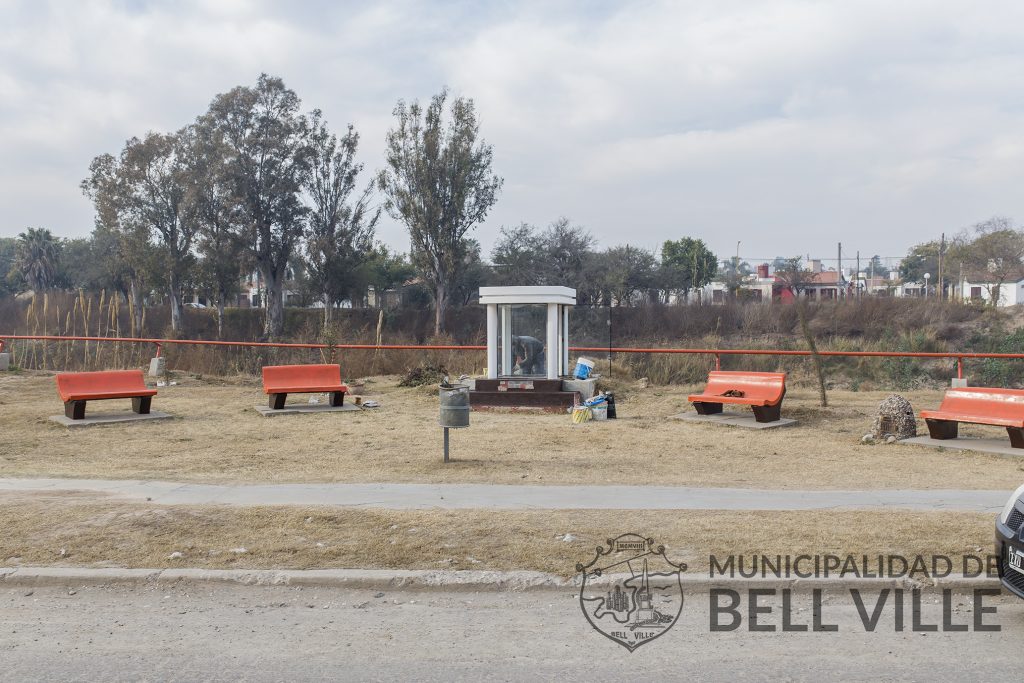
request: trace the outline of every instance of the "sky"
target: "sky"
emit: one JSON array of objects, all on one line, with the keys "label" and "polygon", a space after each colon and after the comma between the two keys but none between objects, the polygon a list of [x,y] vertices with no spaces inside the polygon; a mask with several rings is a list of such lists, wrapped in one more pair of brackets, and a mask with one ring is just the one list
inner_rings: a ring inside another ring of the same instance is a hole
[{"label": "sky", "polygon": [[[276,2],[272,0],[129,0],[31,1],[0,0],[0,236],[12,237],[30,226],[46,227],[62,237],[86,236],[93,227],[93,209],[78,187],[93,156],[118,152],[128,137],[181,128],[204,111],[215,94],[255,82],[261,71],[281,77],[302,99],[305,110],[320,108],[336,130],[352,123],[361,135],[360,158],[369,173],[382,167],[385,135],[398,99],[424,101],[443,87],[476,101],[483,136],[494,149],[494,171],[506,180],[497,204],[474,233],[488,256],[502,226],[526,222],[543,226],[563,216],[591,231],[601,246],[628,244],[649,248],[683,236],[702,237],[721,258],[739,254],[750,261],[797,255],[834,259],[841,241],[845,258],[904,255],[909,247],[999,214],[1024,221],[1024,40],[1024,3],[1000,0],[980,4],[942,0],[602,2]],[[377,237],[396,250],[408,251],[408,238],[403,225],[385,217]]]}]

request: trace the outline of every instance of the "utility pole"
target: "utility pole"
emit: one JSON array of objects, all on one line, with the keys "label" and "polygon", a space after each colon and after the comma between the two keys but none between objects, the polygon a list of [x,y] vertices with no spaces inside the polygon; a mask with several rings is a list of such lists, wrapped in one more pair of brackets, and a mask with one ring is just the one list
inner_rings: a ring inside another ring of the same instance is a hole
[{"label": "utility pole", "polygon": [[738,293],[740,286],[740,271],[739,267],[740,263],[740,246],[741,242],[739,239],[737,243],[735,261],[734,260],[733,276],[735,284],[735,288],[733,294],[734,299],[738,299]]},{"label": "utility pole", "polygon": [[857,288],[856,292],[858,299],[861,295],[860,286],[859,288],[860,278],[859,276],[860,272],[860,262],[859,249],[856,252],[856,262],[855,285]]},{"label": "utility pole", "polygon": [[941,235],[938,265],[938,292],[940,301],[944,300],[944,263],[945,241],[945,236],[943,232]]},{"label": "utility pole", "polygon": [[842,291],[841,288],[843,282],[842,261],[842,247],[841,242],[838,243],[837,274],[837,299],[840,292]]}]

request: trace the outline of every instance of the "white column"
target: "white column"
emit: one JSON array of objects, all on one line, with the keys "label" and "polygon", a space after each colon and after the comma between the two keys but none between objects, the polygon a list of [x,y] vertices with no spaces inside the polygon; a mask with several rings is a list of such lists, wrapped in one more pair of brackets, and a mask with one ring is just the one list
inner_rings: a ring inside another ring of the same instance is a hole
[{"label": "white column", "polygon": [[506,375],[511,375],[513,368],[512,337],[512,330],[511,311],[509,306],[503,305],[501,309],[501,343],[502,347],[501,356],[502,361],[501,366],[502,373]]},{"label": "white column", "polygon": [[498,366],[498,316],[496,304],[487,304],[487,350],[486,354],[487,370],[487,378],[492,379],[497,378]]},{"label": "white column", "polygon": [[547,303],[547,328],[546,351],[546,367],[548,379],[557,379],[559,370],[558,364],[560,355],[559,346],[559,327],[558,304],[554,303]]},{"label": "white column", "polygon": [[569,306],[561,305],[562,313],[562,338],[561,342],[562,346],[562,366],[561,371],[563,375],[570,375],[570,369],[569,348],[570,344],[569,339]]}]

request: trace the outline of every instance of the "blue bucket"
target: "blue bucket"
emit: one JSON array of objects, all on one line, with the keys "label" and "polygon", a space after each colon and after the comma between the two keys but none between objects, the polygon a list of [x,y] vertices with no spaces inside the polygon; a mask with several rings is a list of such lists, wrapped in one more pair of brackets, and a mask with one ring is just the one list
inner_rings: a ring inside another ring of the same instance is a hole
[{"label": "blue bucket", "polygon": [[589,378],[595,364],[594,361],[581,357],[577,361],[574,372],[574,377],[577,379],[584,380]]}]

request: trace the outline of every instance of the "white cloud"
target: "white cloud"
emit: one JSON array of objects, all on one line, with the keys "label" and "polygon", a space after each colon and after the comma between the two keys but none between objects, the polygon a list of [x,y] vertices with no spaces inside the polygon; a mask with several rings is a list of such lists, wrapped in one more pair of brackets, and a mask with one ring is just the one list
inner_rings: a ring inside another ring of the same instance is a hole
[{"label": "white cloud", "polygon": [[[200,0],[185,3],[92,1],[77,3],[0,3],[0,235],[14,235],[28,225],[45,225],[64,235],[87,233],[92,209],[76,189],[93,155],[117,151],[126,138],[152,129],[177,129],[202,111],[215,93],[254,79],[261,70],[282,76],[310,108],[319,107],[337,127],[352,121],[363,135],[362,156],[369,170],[381,167],[384,136],[395,100],[428,97],[443,85],[475,98],[505,189],[487,224],[477,233],[487,250],[501,223],[546,222],[565,214],[591,228],[605,244],[628,241],[648,246],[687,233],[703,237],[725,254],[740,240],[751,257],[807,252],[831,254],[837,241],[866,253],[900,254],[911,244],[998,212],[1024,218],[1024,200],[1020,196],[1024,96],[1015,87],[1024,73],[1024,54],[1018,38],[1024,6],[1007,1],[990,3],[982,13],[950,1],[868,2],[731,1],[486,5],[397,2],[371,4],[291,3]],[[401,227],[388,221],[380,235],[399,249],[407,244]]]}]

